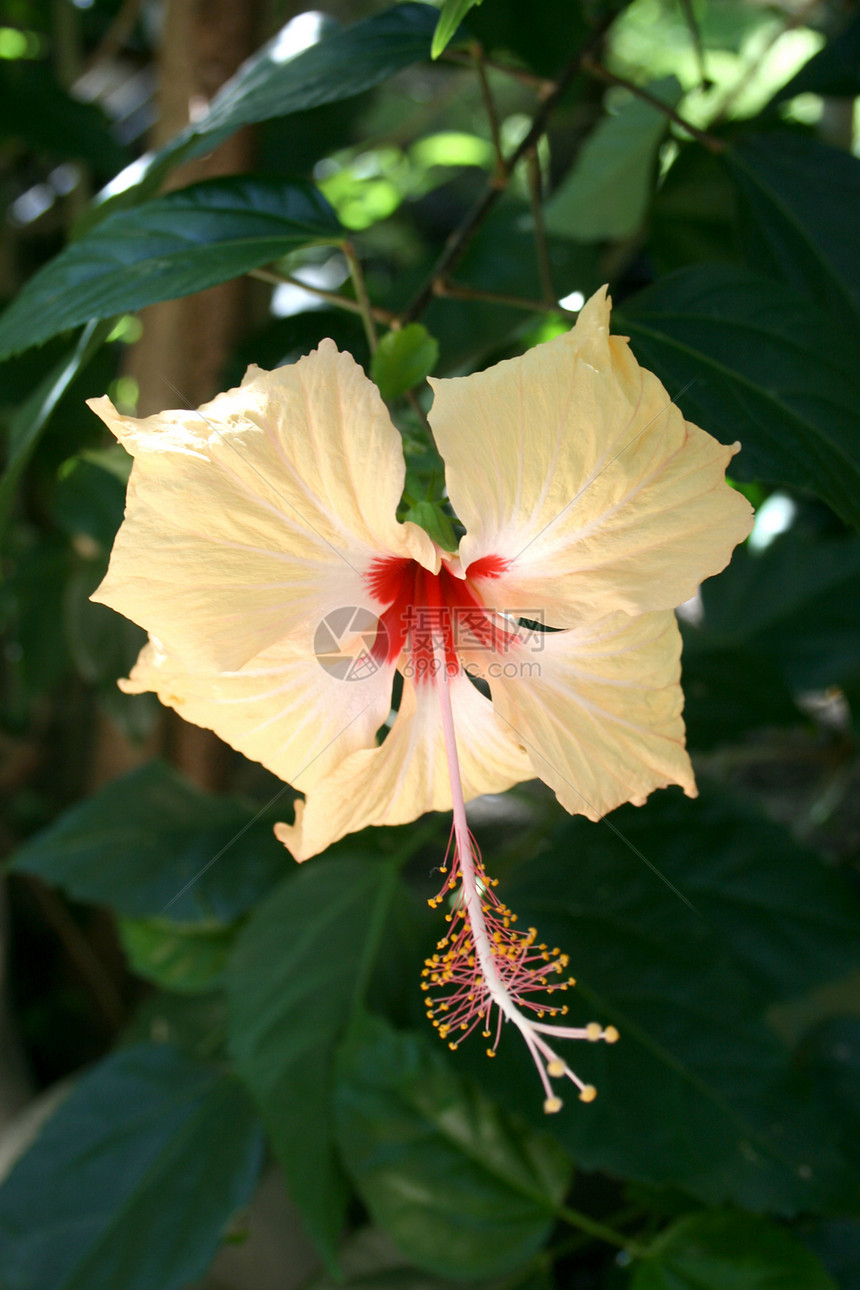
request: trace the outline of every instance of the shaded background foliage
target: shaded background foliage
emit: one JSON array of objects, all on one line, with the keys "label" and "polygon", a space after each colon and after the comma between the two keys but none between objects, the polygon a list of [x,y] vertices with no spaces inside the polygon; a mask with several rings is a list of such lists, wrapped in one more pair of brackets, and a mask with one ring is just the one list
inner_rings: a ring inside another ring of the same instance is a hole
[{"label": "shaded background foliage", "polygon": [[[860,277],[855,102],[860,89],[860,15],[851,0],[755,5],[723,0],[446,1],[442,57],[430,60],[438,9],[341,2],[312,17],[295,4],[6,0],[0,7],[0,196],[6,216],[0,274],[0,421],[3,430],[0,744],[7,910],[0,1033],[0,1287],[4,1290],[177,1290],[181,1287],[444,1287],[605,1290],[852,1290],[860,1280],[858,934],[857,714],[860,709]],[[734,480],[760,508],[753,538],[682,613],[687,729],[702,792],[694,803],[669,790],[598,825],[566,817],[538,785],[477,805],[473,823],[515,908],[570,952],[579,982],[576,1007],[621,1030],[622,1043],[576,1053],[600,1099],[545,1119],[525,1053],[504,1042],[494,1063],[469,1044],[453,1055],[428,1032],[417,990],[419,968],[438,931],[425,903],[449,826],[443,817],[350,838],[299,871],[270,834],[293,792],[145,697],[117,691],[142,642],[139,630],[90,600],[121,518],[129,463],[82,402],[107,390],[122,408],[140,414],[204,398],[240,379],[246,363],[289,363],[328,334],[369,367],[405,436],[411,499],[436,519],[439,483],[421,420],[423,375],[472,371],[557,333],[604,280],[616,298],[615,324],[691,417],[726,442],[741,440]],[[381,342],[374,356],[356,295],[365,284]]]}]

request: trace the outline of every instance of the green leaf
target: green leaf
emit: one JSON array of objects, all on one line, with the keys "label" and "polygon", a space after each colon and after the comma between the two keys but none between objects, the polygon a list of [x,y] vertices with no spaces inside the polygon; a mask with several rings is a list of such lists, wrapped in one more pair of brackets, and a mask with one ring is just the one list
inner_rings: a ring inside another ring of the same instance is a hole
[{"label": "green leaf", "polygon": [[634,1269],[630,1290],[777,1290],[836,1290],[835,1284],[815,1256],[788,1232],[760,1217],[740,1212],[695,1213],[676,1222],[656,1240],[650,1254]]},{"label": "green leaf", "polygon": [[179,163],[209,151],[244,126],[351,98],[384,82],[400,70],[429,57],[432,34],[437,20],[437,10],[424,3],[402,3],[353,25],[327,33],[316,43],[292,55],[289,23],[257,54],[250,58],[214,98],[206,115],[185,129],[151,157],[143,169],[136,165],[128,175],[128,186],[107,201],[126,205],[153,191],[169,171]]},{"label": "green leaf", "polygon": [[853,98],[860,95],[860,13],[855,13],[842,30],[831,38],[823,49],[814,55],[776,94],[768,107],[773,108],[803,93],[813,93],[831,97]]},{"label": "green leaf", "polygon": [[740,648],[758,657],[760,665],[782,675],[796,690],[825,689],[833,685],[848,686],[860,680],[860,655],[856,646],[860,629],[860,537],[818,539],[797,530],[778,536],[762,553],[742,548],[735,553],[731,565],[720,578],[707,581],[701,590],[705,617],[700,627],[684,629],[695,657],[703,653],[715,656]]},{"label": "green leaf", "polygon": [[451,1070],[440,1050],[418,1037],[396,1032],[379,1019],[366,1017],[353,1033],[339,1061],[336,1100],[337,1141],[349,1173],[372,1216],[410,1260],[424,1270],[462,1278],[486,1277],[511,1270],[536,1252],[553,1225],[571,1178],[569,1157],[547,1136],[524,1129]]},{"label": "green leaf", "polygon": [[[684,697],[684,717],[688,748],[702,750],[738,740],[752,729],[798,725],[806,720],[796,705],[786,680],[772,658],[751,648],[716,646],[703,624],[703,629],[681,623],[684,642],[682,673]],[[722,577],[730,576],[728,569]]]},{"label": "green leaf", "polygon": [[435,367],[439,356],[439,345],[421,323],[411,323],[397,331],[390,331],[382,338],[372,359],[371,374],[385,401],[394,401],[425,380]]},{"label": "green leaf", "polygon": [[169,911],[171,918],[187,922],[217,919],[229,923],[253,906],[293,864],[282,847],[271,835],[274,809],[263,815],[241,801],[204,794],[169,767],[155,761],[113,781],[65,813],[55,823],[32,838],[12,857],[12,871],[32,874],[62,889],[75,899],[104,905],[133,918],[149,918]]},{"label": "green leaf", "polygon": [[208,180],[165,195],[134,209],[114,212],[37,272],[0,319],[0,356],[18,352],[81,322],[135,310],[158,301],[188,295],[237,276],[305,246],[338,239],[340,226],[322,195],[311,185],[259,175]]},{"label": "green leaf", "polygon": [[451,552],[456,550],[458,543],[451,520],[439,504],[426,500],[419,500],[407,509],[403,516],[404,520],[413,522],[423,528],[443,550]]},{"label": "green leaf", "polygon": [[127,482],[132,459],[119,444],[112,448],[84,451],[61,465],[52,510],[54,521],[72,537],[83,535],[93,539],[107,554],[123,517]]},{"label": "green leaf", "polygon": [[737,187],[740,208],[739,229],[749,262],[756,270],[784,280],[806,294],[809,300],[829,311],[856,333],[860,316],[860,240],[856,235],[856,211],[860,202],[860,160],[847,152],[824,144],[809,136],[779,132],[750,138],[724,154],[725,163]]},{"label": "green leaf", "polygon": [[166,919],[120,919],[118,931],[132,972],[166,990],[190,994],[208,991],[219,985],[236,937],[236,928],[216,923],[176,923]]},{"label": "green leaf", "polygon": [[[632,96],[615,114],[604,116],[586,141],[572,170],[545,206],[545,225],[549,232],[585,242],[620,239],[632,236],[641,226],[655,188],[657,151],[668,127],[667,116],[641,99]],[[678,81],[672,77],[648,86],[650,92],[672,107],[679,101],[682,91]]]},{"label": "green leaf", "polygon": [[347,1187],[334,1153],[332,1096],[335,1047],[361,1000],[396,886],[393,866],[371,857],[318,858],[280,888],[261,906],[240,934],[227,979],[231,1013],[231,1047],[238,1071],[259,1104],[272,1146],[286,1175],[292,1195],[321,1251],[333,1264],[348,1198]]},{"label": "green leaf", "polygon": [[56,366],[17,410],[9,422],[9,451],[4,471],[0,481],[0,536],[4,530],[11,514],[15,493],[24,471],[55,408],[77,375],[103,344],[110,330],[110,322],[90,322],[83,330],[75,346]]},{"label": "green leaf", "polygon": [[856,428],[856,411],[860,398],[860,378],[850,342],[830,317],[787,286],[730,266],[700,266],[677,271],[629,300],[615,313],[615,327],[629,335],[638,359],[656,372],[679,401],[688,417],[725,442],[740,440],[743,450],[735,468],[744,478],[757,478],[815,493],[848,522],[860,526],[860,441]]},{"label": "green leaf", "polygon": [[[653,796],[643,808],[624,807],[612,815],[612,828],[575,819],[559,832],[552,847],[524,864],[502,895],[524,924],[536,925],[545,940],[568,951],[579,988],[568,999],[574,1026],[594,1019],[615,1024],[622,1035],[618,1045],[568,1045],[564,1054],[582,1078],[600,1090],[596,1102],[585,1109],[572,1098],[552,1126],[581,1167],[680,1188],[708,1204],[728,1203],[778,1212],[849,1206],[858,1198],[836,1117],[813,1081],[800,1071],[765,1019],[772,1006],[826,982],[843,979],[855,966],[860,907],[850,888],[786,833],[728,795],[701,785],[702,797],[691,802],[672,791]],[[506,1103],[534,1117],[541,1101],[527,1053],[505,1037],[496,1062],[482,1063],[481,1079]],[[479,1046],[463,1045],[457,1059],[480,1064]],[[570,880],[571,857],[576,857],[576,882]]]},{"label": "green leaf", "polygon": [[454,37],[461,22],[468,12],[474,7],[481,4],[483,0],[444,0],[433,37],[431,51],[432,59],[437,59]]},{"label": "green leaf", "polygon": [[693,142],[682,146],[655,194],[650,212],[648,252],[654,259],[658,277],[688,264],[704,262],[742,263],[736,237],[737,201],[734,186],[719,157]]},{"label": "green leaf", "polygon": [[109,121],[97,103],[84,102],[66,93],[53,76],[48,62],[0,60],[0,135],[20,140],[39,153],[47,153],[58,159],[78,158],[92,165],[98,174],[107,177],[129,161],[129,152],[114,139]]},{"label": "green leaf", "polygon": [[263,1145],[259,1124],[242,1089],[233,1079],[168,1047],[141,1046],[118,1051],[83,1076],[0,1187],[0,1256],[4,1290],[180,1290],[206,1272],[232,1214],[249,1200],[260,1170]]}]

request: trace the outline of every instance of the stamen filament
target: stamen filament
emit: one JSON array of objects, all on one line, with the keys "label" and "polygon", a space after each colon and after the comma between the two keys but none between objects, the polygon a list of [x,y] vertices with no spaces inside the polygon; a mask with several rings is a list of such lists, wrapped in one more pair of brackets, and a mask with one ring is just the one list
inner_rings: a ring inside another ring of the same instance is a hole
[{"label": "stamen filament", "polygon": [[[564,1076],[578,1088],[580,1101],[591,1102],[597,1090],[580,1079],[544,1038],[616,1041],[618,1030],[593,1022],[582,1028],[544,1023],[542,1017],[566,1015],[568,1006],[533,1001],[525,997],[537,991],[548,994],[574,986],[573,978],[555,979],[567,969],[568,956],[537,942],[536,928],[523,932],[515,928],[516,917],[494,894],[495,881],[486,875],[480,852],[468,828],[456,741],[444,641],[434,640],[436,658],[435,681],[439,702],[452,796],[453,828],[442,870],[446,879],[439,893],[428,902],[435,909],[446,895],[454,897],[451,909],[445,916],[450,928],[438,943],[437,952],[427,960],[421,990],[442,990],[436,998],[427,995],[428,1017],[452,1050],[481,1024],[484,1039],[490,1039],[493,1007],[497,1009],[495,1036],[487,1054],[494,1055],[500,1039],[503,1021],[511,1021],[519,1030],[534,1061],[545,1094],[544,1109],[549,1114],[560,1110],[563,1102],[555,1093],[550,1080]],[[530,1020],[525,1010],[536,1013],[538,1020]]]}]

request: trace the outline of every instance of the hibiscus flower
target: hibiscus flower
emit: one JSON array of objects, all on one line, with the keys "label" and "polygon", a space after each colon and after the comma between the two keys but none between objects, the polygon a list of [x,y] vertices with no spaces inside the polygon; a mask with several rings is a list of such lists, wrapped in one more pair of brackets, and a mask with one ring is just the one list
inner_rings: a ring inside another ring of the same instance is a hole
[{"label": "hibiscus flower", "polygon": [[[498,899],[467,824],[465,803],[537,776],[547,782],[565,809],[597,820],[622,802],[642,803],[652,789],[672,784],[697,792],[684,742],[679,633],[672,610],[725,565],[752,523],[750,506],[723,478],[733,452],[684,418],[656,377],[638,365],[625,339],[608,334],[610,303],[603,290],[586,303],[573,330],[477,375],[431,382],[435,398],[428,418],[445,465],[448,499],[465,533],[456,552],[445,550],[419,525],[395,518],[406,478],[401,440],[375,387],[353,360],[328,341],[293,365],[267,372],[251,367],[242,384],[197,410],[168,411],[140,420],[119,414],[105,397],[90,404],[134,457],[125,515],[104,581],[94,597],[145,627],[151,636],[123,689],[151,691],[193,723],[206,727],[304,793],[292,824],[277,825],[276,834],[300,862],[366,825],[402,825],[431,810],[454,812],[443,890],[449,924],[423,980],[431,1019],[452,1047],[478,1026],[496,1049],[505,1021],[520,1031],[536,1063],[549,1112],[562,1106],[551,1080],[568,1077],[586,1102],[595,1096],[550,1044],[564,1038],[615,1040],[615,1028],[558,1024],[567,1009],[543,997],[568,985],[566,956],[540,943]],[[404,676],[399,709],[390,720],[394,673]]]}]

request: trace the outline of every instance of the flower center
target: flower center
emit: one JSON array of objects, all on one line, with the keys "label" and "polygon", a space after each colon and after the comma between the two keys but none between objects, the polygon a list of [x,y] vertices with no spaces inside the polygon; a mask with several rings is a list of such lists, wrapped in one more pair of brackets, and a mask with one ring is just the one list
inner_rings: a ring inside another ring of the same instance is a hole
[{"label": "flower center", "polygon": [[505,652],[516,638],[515,628],[483,605],[476,580],[497,577],[504,571],[506,562],[500,557],[490,555],[472,564],[466,578],[457,577],[444,559],[437,575],[432,573],[411,558],[385,557],[374,561],[367,578],[368,588],[375,599],[387,606],[380,616],[380,625],[372,654],[377,663],[393,661],[406,652],[412,676],[419,683],[432,679],[441,664],[436,648],[441,644],[445,670],[452,676],[460,671],[458,651],[463,648]]}]

